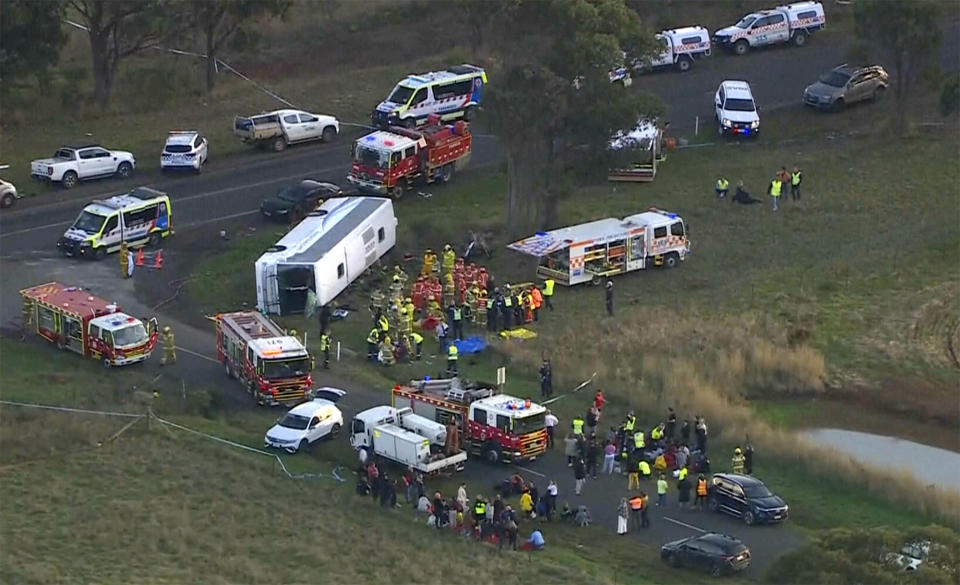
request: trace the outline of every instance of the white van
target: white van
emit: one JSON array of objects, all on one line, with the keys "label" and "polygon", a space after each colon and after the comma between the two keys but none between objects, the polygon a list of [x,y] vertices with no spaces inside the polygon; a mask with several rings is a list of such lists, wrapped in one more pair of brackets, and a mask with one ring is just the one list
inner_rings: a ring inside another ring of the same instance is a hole
[{"label": "white van", "polygon": [[341,197],[328,199],[318,210],[310,214],[255,262],[258,309],[265,313],[284,315],[301,313],[306,310],[311,290],[316,297],[317,306],[325,305],[331,301],[361,274],[396,245],[396,220],[391,199],[372,197]]},{"label": "white van", "polygon": [[158,246],[163,238],[173,234],[170,199],[166,193],[147,187],[137,187],[129,193],[95,201],[86,206],[72,225],[57,242],[58,249],[65,255],[101,259],[108,253],[118,251],[123,240],[131,247]]},{"label": "white van", "polygon": [[481,100],[483,88],[487,82],[486,73],[482,68],[473,65],[463,64],[440,71],[408,76],[397,84],[388,97],[375,108],[371,117],[373,126],[381,128],[398,125],[413,128],[425,124],[430,114],[439,114],[443,122],[460,118],[470,121]]}]

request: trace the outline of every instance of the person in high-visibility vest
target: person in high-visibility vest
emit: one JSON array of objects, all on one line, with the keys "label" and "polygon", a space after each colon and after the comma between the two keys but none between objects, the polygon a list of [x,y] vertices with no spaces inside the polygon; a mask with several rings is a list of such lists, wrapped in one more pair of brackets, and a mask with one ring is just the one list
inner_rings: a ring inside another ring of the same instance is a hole
[{"label": "person in high-visibility vest", "polygon": [[371,330],[366,340],[367,344],[367,359],[374,362],[377,358],[381,331],[379,327],[375,326]]},{"label": "person in high-visibility vest", "polygon": [[539,311],[543,304],[543,297],[542,292],[538,286],[532,286],[530,292],[533,303],[533,319],[535,322],[538,321]]},{"label": "person in high-visibility vest", "polygon": [[511,322],[513,314],[513,297],[510,288],[510,284],[504,286],[502,311],[503,313],[503,325],[502,330],[506,330],[511,329]]},{"label": "person in high-visibility vest", "polygon": [[377,316],[377,324],[383,334],[389,333],[389,321],[387,317],[382,313]]},{"label": "person in high-visibility vest", "polygon": [[629,500],[629,504],[635,527],[641,527],[641,513],[644,507],[644,500],[641,494],[637,494]]},{"label": "person in high-visibility vest", "polygon": [[637,430],[633,435],[634,445],[634,449],[638,451],[642,451],[645,447],[645,439],[643,430]]},{"label": "person in high-visibility vest", "polygon": [[324,353],[323,368],[325,369],[329,369],[329,363],[331,340],[329,335],[325,331],[321,333],[319,344],[319,350]]},{"label": "person in high-visibility vest", "polygon": [[161,365],[176,364],[176,355],[174,339],[174,334],[169,326],[165,326],[163,330],[163,335],[162,339],[164,352],[161,361]]},{"label": "person in high-visibility vest", "polygon": [[579,416],[574,417],[571,423],[572,430],[574,435],[583,435],[584,426],[585,422],[583,418]]},{"label": "person in high-visibility vest", "polygon": [[476,306],[473,312],[473,321],[475,325],[482,326],[488,319],[487,311],[488,309],[488,295],[486,289],[480,288],[476,298]]},{"label": "person in high-visibility vest", "polygon": [[782,182],[779,177],[775,177],[771,182],[769,188],[769,193],[773,201],[773,211],[778,211],[779,207],[779,200],[781,195],[782,189]]},{"label": "person in high-visibility vest", "polygon": [[129,278],[128,270],[128,266],[129,260],[127,243],[124,240],[121,244],[119,254],[119,258],[122,275],[123,278]]},{"label": "person in high-visibility vest", "polygon": [[726,197],[728,193],[729,182],[723,175],[717,179],[715,189],[717,198],[721,199]]},{"label": "person in high-visibility vest", "polygon": [[424,339],[422,335],[415,331],[414,331],[409,334],[410,343],[414,350],[415,354],[415,359],[418,361],[422,359],[422,346]]},{"label": "person in high-visibility vest", "polygon": [[802,180],[802,174],[800,170],[796,167],[794,167],[790,180],[791,190],[791,196],[792,200],[799,201],[801,197],[800,188]]},{"label": "person in high-visibility vest", "polygon": [[638,464],[638,467],[641,479],[645,480],[650,478],[652,474],[651,468],[649,464],[642,456]]},{"label": "person in high-visibility vest", "polygon": [[699,474],[696,492],[696,506],[698,509],[702,509],[703,505],[707,503],[708,489],[707,481],[703,474]]},{"label": "person in high-visibility vest", "polygon": [[634,429],[636,424],[636,417],[632,411],[631,411],[627,416],[623,426],[624,430],[627,434],[633,434]]},{"label": "person in high-visibility vest", "polygon": [[462,304],[458,303],[457,304],[449,306],[448,310],[449,316],[452,326],[453,334],[453,338],[457,340],[463,340],[463,313],[464,313]]},{"label": "person in high-visibility vest", "polygon": [[552,298],[554,294],[554,290],[555,282],[552,278],[549,278],[544,281],[543,292],[543,297],[545,305],[552,312],[554,308],[552,302]]},{"label": "person in high-visibility vest", "polygon": [[453,343],[449,343],[447,350],[447,374],[459,374],[458,361],[458,354],[459,352],[457,346]]},{"label": "person in high-visibility vest", "polygon": [[733,472],[738,474],[742,474],[744,470],[745,458],[740,447],[734,449],[734,454],[732,458],[732,466]]}]

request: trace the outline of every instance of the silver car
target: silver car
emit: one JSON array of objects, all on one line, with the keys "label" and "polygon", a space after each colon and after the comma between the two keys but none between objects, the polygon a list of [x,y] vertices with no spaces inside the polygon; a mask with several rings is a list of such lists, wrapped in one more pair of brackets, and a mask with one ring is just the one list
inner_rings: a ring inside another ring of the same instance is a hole
[{"label": "silver car", "polygon": [[879,98],[888,87],[888,73],[880,66],[853,67],[846,65],[841,65],[823,76],[815,83],[809,86],[804,90],[803,99],[804,104],[821,109],[839,110],[847,105],[866,100],[873,100]]}]

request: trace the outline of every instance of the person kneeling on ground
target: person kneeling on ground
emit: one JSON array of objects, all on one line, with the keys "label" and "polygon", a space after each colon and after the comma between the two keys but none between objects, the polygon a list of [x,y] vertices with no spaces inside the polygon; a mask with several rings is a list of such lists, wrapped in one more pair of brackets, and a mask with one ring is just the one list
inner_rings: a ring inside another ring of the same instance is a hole
[{"label": "person kneeling on ground", "polygon": [[545,545],[545,540],[539,527],[538,526],[531,534],[528,540],[521,545],[521,550],[531,551],[542,550]]},{"label": "person kneeling on ground", "polygon": [[761,203],[760,199],[753,198],[744,188],[743,180],[738,182],[735,194],[731,201],[745,205],[757,203]]}]

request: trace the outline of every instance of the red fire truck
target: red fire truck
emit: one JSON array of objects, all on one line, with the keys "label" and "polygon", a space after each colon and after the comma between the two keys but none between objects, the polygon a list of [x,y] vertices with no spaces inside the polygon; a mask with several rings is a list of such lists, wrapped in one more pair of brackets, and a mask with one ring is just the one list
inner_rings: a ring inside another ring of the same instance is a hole
[{"label": "red fire truck", "polygon": [[451,125],[438,125],[438,118],[433,118],[429,124],[420,131],[397,127],[376,131],[358,139],[352,147],[352,165],[346,179],[362,191],[395,197],[399,197],[416,182],[430,183],[437,182],[445,183],[450,180],[455,170],[460,170],[468,163],[471,152],[472,140],[468,125],[463,120]]},{"label": "red fire truck", "polygon": [[218,358],[224,365],[227,376],[238,379],[244,384],[255,403],[271,406],[301,402],[311,395],[313,360],[303,345],[296,337],[287,335],[283,330],[266,316],[256,311],[241,311],[216,315]]},{"label": "red fire truck", "polygon": [[29,321],[39,336],[56,344],[59,349],[72,351],[101,361],[105,367],[126,365],[141,362],[149,358],[156,344],[158,331],[156,318],[150,319],[146,327],[141,320],[123,313],[116,304],[92,295],[86,290],[79,287],[69,287],[55,281],[21,290],[25,318],[29,317]]},{"label": "red fire truck", "polygon": [[492,462],[509,462],[535,459],[547,450],[547,432],[545,426],[545,408],[529,400],[501,394],[496,386],[469,383],[458,378],[414,380],[408,385],[396,385],[392,391],[392,405],[396,408],[409,407],[417,414],[446,425],[453,420],[460,430],[461,448],[474,456],[480,456]]}]

